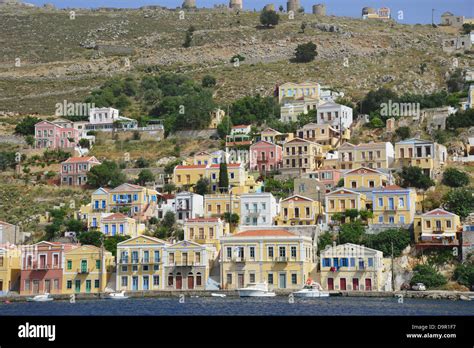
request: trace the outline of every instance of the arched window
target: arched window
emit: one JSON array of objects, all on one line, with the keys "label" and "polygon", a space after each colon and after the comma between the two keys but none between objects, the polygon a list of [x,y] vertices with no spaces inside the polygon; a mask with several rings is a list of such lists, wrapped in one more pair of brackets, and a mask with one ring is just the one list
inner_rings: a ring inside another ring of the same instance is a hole
[{"label": "arched window", "polygon": [[198,272],[196,276],[196,286],[202,286],[202,277],[200,272]]}]

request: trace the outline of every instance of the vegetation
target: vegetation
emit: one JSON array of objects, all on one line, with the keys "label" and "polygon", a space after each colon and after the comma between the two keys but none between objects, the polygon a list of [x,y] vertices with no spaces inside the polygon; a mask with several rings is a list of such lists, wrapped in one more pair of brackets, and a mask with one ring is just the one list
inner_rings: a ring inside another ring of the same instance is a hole
[{"label": "vegetation", "polygon": [[318,253],[326,248],[326,246],[331,245],[332,245],[334,239],[334,235],[331,233],[327,231],[326,231],[319,236],[318,243]]},{"label": "vegetation", "polygon": [[403,167],[400,174],[401,182],[401,186],[406,187],[413,187],[421,189],[427,189],[435,184],[433,180],[429,176],[425,175],[420,167],[414,166],[410,166],[408,167]]},{"label": "vegetation", "polygon": [[110,236],[104,239],[104,247],[105,249],[113,254],[113,256],[117,256],[117,244],[126,240],[130,239],[130,236],[114,235],[116,236]]},{"label": "vegetation", "polygon": [[395,133],[400,140],[404,140],[405,139],[410,138],[411,134],[411,132],[410,127],[409,127],[403,126],[405,127],[400,127],[396,129]]},{"label": "vegetation", "polygon": [[466,261],[465,263],[457,265],[454,272],[453,276],[454,280],[472,290],[474,286],[474,263],[471,261]]},{"label": "vegetation", "polygon": [[4,171],[5,170],[9,168],[14,169],[17,163],[16,160],[16,156],[15,152],[0,152],[0,170]]},{"label": "vegetation", "polygon": [[15,133],[21,135],[25,136],[30,135],[34,135],[35,133],[35,124],[41,121],[42,120],[36,117],[28,116],[24,118],[16,125],[15,129]]},{"label": "vegetation", "polygon": [[229,181],[227,165],[225,162],[221,162],[223,163],[220,163],[219,172],[219,177],[218,186],[220,191],[222,192],[226,192],[228,189],[229,185]]},{"label": "vegetation", "polygon": [[275,197],[283,199],[289,197],[292,193],[294,189],[294,181],[292,180],[281,181],[276,179],[271,178],[267,178],[265,181],[264,191],[272,193]]},{"label": "vegetation", "polygon": [[194,188],[194,192],[200,195],[210,194],[210,183],[209,179],[205,178],[200,178],[196,183]]},{"label": "vegetation", "polygon": [[191,46],[193,38],[193,35],[195,31],[196,30],[194,26],[190,26],[187,30],[186,32],[185,39],[184,44],[183,42],[183,47],[187,48]]},{"label": "vegetation", "polygon": [[366,234],[364,240],[364,245],[371,248],[382,251],[385,257],[392,254],[392,242],[393,244],[393,253],[394,257],[399,257],[404,249],[410,244],[410,232],[405,229],[388,229],[377,234]]},{"label": "vegetation", "polygon": [[447,118],[446,125],[448,129],[466,128],[474,126],[474,109],[469,109],[464,111],[462,110],[458,110],[455,114],[451,115]]},{"label": "vegetation", "polygon": [[280,107],[274,97],[262,97],[259,95],[255,96],[246,96],[235,101],[230,108],[231,120],[232,124],[255,124],[259,125],[266,121],[274,119],[279,119],[280,115]]},{"label": "vegetation", "polygon": [[317,55],[317,50],[316,52],[317,47],[313,42],[309,42],[307,43],[298,45],[295,51],[295,56],[294,61],[298,63],[305,63],[313,61]]},{"label": "vegetation", "polygon": [[358,244],[363,244],[363,240],[365,232],[365,227],[358,221],[348,223],[341,225],[339,233],[339,244],[351,243]]},{"label": "vegetation", "polygon": [[142,186],[143,186],[148,182],[154,182],[155,178],[154,174],[148,169],[144,169],[142,170],[141,170],[138,176],[138,184]]},{"label": "vegetation", "polygon": [[474,211],[474,188],[456,188],[451,190],[444,196],[443,200],[445,208],[449,211],[458,215],[464,220],[468,215]]},{"label": "vegetation", "polygon": [[92,245],[98,247],[102,246],[102,241],[103,235],[100,231],[94,230],[90,230],[92,231],[83,232],[79,234],[78,239],[81,244],[86,245]]},{"label": "vegetation", "polygon": [[87,174],[87,181],[90,186],[97,188],[104,186],[108,186],[115,187],[120,185],[126,181],[125,175],[121,171],[117,164],[112,161],[104,161],[101,165],[94,166]]},{"label": "vegetation", "polygon": [[436,288],[446,284],[448,280],[436,270],[433,266],[429,265],[424,265],[420,264],[420,265],[415,266],[414,270],[415,274],[411,280],[411,284],[413,285],[417,283],[422,283],[428,288]]},{"label": "vegetation", "polygon": [[216,82],[216,78],[210,75],[205,75],[202,79],[201,85],[205,88],[211,88],[215,86],[217,81]]},{"label": "vegetation", "polygon": [[278,14],[274,11],[272,10],[265,10],[261,12],[260,19],[260,23],[264,26],[268,28],[271,27],[278,25],[280,18]]},{"label": "vegetation", "polygon": [[466,173],[455,168],[448,168],[444,171],[443,175],[442,182],[445,185],[452,187],[459,187],[466,186],[469,184],[470,180],[469,175]]}]

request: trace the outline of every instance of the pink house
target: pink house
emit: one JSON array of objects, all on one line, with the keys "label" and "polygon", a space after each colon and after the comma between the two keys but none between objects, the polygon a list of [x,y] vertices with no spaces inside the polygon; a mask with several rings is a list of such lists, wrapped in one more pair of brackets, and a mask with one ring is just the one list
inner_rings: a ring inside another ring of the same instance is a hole
[{"label": "pink house", "polygon": [[334,169],[328,166],[326,166],[317,170],[307,173],[307,176],[312,179],[316,179],[320,182],[325,185],[326,189],[326,193],[327,193],[334,189],[337,185],[339,181],[342,177],[342,173],[340,170]]},{"label": "pink house", "polygon": [[60,185],[80,186],[84,186],[87,182],[87,174],[93,166],[101,164],[94,156],[88,156],[86,157],[70,157],[65,161],[61,163],[61,170],[60,174],[61,178]]},{"label": "pink house", "polygon": [[80,131],[72,127],[68,127],[59,125],[52,122],[46,121],[41,121],[35,125],[35,138],[36,148],[62,149],[67,148],[74,148],[80,140]]},{"label": "pink house", "polygon": [[282,147],[267,141],[262,140],[250,146],[250,169],[253,170],[258,171],[262,174],[276,170],[281,169],[282,161]]},{"label": "pink house", "polygon": [[20,295],[39,294],[47,293],[56,294],[60,294],[62,290],[63,274],[65,266],[65,252],[76,247],[78,245],[55,242],[43,241],[33,245],[23,246],[21,261],[20,290]]}]

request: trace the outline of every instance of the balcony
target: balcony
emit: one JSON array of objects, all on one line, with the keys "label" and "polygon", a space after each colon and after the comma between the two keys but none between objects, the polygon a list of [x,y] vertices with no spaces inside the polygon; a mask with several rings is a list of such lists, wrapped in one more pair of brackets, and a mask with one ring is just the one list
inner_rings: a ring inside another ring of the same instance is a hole
[{"label": "balcony", "polygon": [[383,208],[385,209],[383,210],[388,212],[389,211],[393,212],[398,210],[399,208],[396,206],[386,206]]},{"label": "balcony", "polygon": [[233,257],[232,260],[233,262],[240,263],[244,263],[246,261],[244,257]]},{"label": "balcony", "polygon": [[76,272],[79,274],[88,274],[92,271],[91,270],[90,268],[79,268],[81,269],[77,269]]},{"label": "balcony", "polygon": [[260,164],[264,164],[269,162],[269,159],[267,158],[259,158],[261,159],[257,159],[257,163]]},{"label": "balcony", "polygon": [[284,256],[281,256],[274,258],[274,262],[280,262],[285,263],[289,261],[289,258]]},{"label": "balcony", "polygon": [[247,214],[251,217],[255,217],[260,215],[261,211],[260,209],[249,209],[251,210],[247,210]]},{"label": "balcony", "polygon": [[43,270],[45,271],[55,269],[61,269],[61,268],[59,264],[54,265],[38,263],[34,263],[30,264],[27,264],[24,269],[27,270],[37,270],[41,271]]},{"label": "balcony", "polygon": [[167,266],[174,267],[185,267],[200,266],[201,264],[201,262],[189,261],[178,261],[176,262],[169,262]]}]

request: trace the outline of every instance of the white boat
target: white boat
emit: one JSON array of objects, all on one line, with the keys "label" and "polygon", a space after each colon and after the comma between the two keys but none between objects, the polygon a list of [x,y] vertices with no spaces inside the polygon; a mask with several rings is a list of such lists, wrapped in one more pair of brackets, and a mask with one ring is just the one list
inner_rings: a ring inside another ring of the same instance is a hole
[{"label": "white boat", "polygon": [[33,297],[27,298],[27,301],[30,302],[47,302],[55,300],[53,299],[55,298],[51,297],[49,293],[44,293],[46,294],[37,295]]},{"label": "white boat", "polygon": [[211,297],[219,297],[223,298],[226,297],[226,294],[212,293],[211,292]]},{"label": "white boat", "polygon": [[129,297],[125,295],[125,291],[120,291],[122,292],[110,293],[107,298],[117,300],[128,299]]},{"label": "white boat", "polygon": [[268,285],[265,283],[251,283],[246,287],[237,289],[240,297],[274,297],[277,295],[272,291],[268,290]]},{"label": "white boat", "polygon": [[307,282],[301,290],[295,292],[292,294],[296,297],[311,298],[325,297],[329,297],[329,293],[327,292],[321,291],[323,290],[320,284],[316,282]]}]

